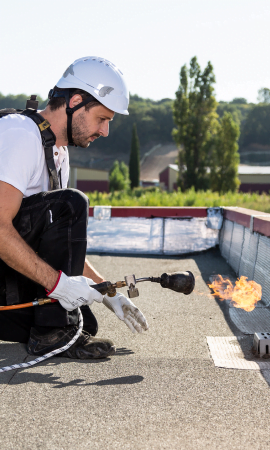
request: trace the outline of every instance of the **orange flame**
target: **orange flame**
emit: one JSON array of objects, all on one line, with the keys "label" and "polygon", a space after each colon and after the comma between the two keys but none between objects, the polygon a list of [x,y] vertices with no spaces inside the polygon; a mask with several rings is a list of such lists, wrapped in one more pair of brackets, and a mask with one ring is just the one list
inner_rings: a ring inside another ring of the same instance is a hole
[{"label": "orange flame", "polygon": [[235,283],[235,287],[233,284],[228,278],[224,278],[219,274],[216,279],[208,286],[214,291],[211,295],[219,297],[220,300],[230,300],[233,306],[237,308],[241,308],[247,311],[251,311],[256,307],[257,302],[261,300],[262,292],[262,287],[253,280],[247,281],[247,277],[241,276]]}]

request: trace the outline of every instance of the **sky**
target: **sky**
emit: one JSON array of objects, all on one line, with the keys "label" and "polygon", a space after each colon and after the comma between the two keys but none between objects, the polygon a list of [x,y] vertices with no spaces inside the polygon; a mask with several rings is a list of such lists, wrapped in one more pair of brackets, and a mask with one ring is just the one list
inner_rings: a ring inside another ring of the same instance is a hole
[{"label": "sky", "polygon": [[65,70],[74,60],[84,56],[101,56],[111,61],[120,68],[124,75],[131,94],[137,94],[142,97],[157,100],[164,98],[174,98],[179,84],[179,74],[181,66],[188,63],[195,54],[202,69],[210,59],[213,65],[216,78],[215,91],[217,100],[230,101],[236,97],[244,97],[250,102],[257,102],[258,89],[262,87],[270,87],[270,60],[269,55],[270,33],[270,0],[264,0],[94,0],[48,0],[41,2],[34,0],[3,0],[0,5],[0,24],[1,34],[0,55],[1,61],[0,92],[5,95],[12,93],[40,94],[43,98],[47,98],[48,91],[55,85]]}]

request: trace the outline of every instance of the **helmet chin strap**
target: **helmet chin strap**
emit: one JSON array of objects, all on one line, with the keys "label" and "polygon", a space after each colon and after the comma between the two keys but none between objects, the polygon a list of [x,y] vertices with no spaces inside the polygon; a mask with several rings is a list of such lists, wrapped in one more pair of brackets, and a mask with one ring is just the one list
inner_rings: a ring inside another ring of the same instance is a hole
[{"label": "helmet chin strap", "polygon": [[89,94],[89,97],[88,97],[77,105],[75,107],[71,108],[69,107],[70,97],[70,93],[68,89],[64,90],[58,91],[56,85],[54,88],[50,90],[49,95],[48,94],[49,99],[58,97],[59,98],[65,98],[66,102],[67,125],[67,129],[68,145],[77,147],[78,146],[74,144],[72,136],[72,117],[73,113],[90,102],[94,101],[98,102],[96,98]]}]

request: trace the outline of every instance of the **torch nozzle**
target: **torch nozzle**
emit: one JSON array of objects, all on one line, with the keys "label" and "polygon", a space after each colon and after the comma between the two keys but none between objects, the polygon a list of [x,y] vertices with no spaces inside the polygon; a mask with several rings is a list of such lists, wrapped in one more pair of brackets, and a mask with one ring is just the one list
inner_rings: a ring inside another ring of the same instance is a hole
[{"label": "torch nozzle", "polygon": [[193,290],[195,286],[195,280],[194,276],[191,271],[188,271],[184,272],[177,272],[169,274],[167,273],[163,273],[160,278],[160,283],[163,288],[167,288],[177,292],[182,293],[186,295],[190,294]]},{"label": "torch nozzle", "polygon": [[183,293],[186,295],[190,294],[193,290],[195,285],[195,280],[194,275],[189,270],[185,272],[177,272],[169,274],[164,272],[160,277],[152,277],[142,278],[136,279],[136,283],[144,281],[149,281],[159,283],[164,288],[170,289],[175,291],[179,293]]}]

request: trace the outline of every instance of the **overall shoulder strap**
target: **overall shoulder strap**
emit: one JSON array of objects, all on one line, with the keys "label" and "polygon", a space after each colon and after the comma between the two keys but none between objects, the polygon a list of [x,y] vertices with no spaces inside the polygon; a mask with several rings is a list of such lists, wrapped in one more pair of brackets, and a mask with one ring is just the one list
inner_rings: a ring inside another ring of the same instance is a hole
[{"label": "overall shoulder strap", "polygon": [[30,118],[35,122],[39,129],[41,135],[42,143],[44,147],[45,155],[46,162],[49,174],[50,184],[52,190],[60,189],[60,186],[56,168],[55,165],[53,155],[53,147],[56,141],[56,137],[50,127],[50,123],[39,114],[36,110],[31,108],[28,108],[21,113],[21,114],[26,116]]},{"label": "overall shoulder strap", "polygon": [[3,116],[4,117],[11,114],[21,114],[21,113],[23,110],[11,108],[5,108],[0,110],[0,120]]}]

